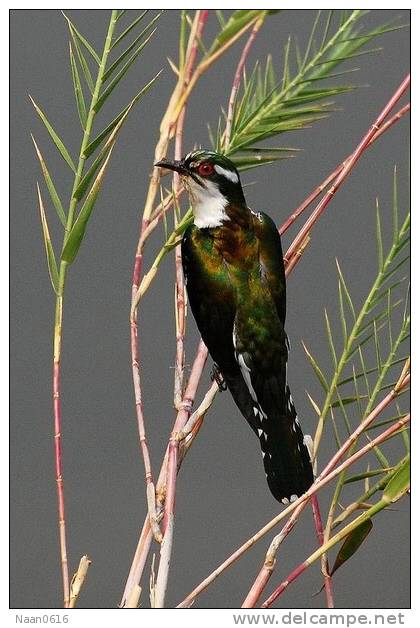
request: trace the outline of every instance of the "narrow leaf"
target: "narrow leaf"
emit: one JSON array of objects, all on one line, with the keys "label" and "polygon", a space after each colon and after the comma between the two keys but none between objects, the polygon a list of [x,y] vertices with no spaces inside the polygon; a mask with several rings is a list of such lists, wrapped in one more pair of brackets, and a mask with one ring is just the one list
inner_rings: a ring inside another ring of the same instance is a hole
[{"label": "narrow leaf", "polygon": [[115,47],[132,31],[148,12],[149,10],[150,9],[145,9],[121,34],[112,44],[111,46],[111,50]]},{"label": "narrow leaf", "polygon": [[83,177],[73,195],[78,201],[83,197],[95,175],[97,171],[107,157],[108,153],[116,139],[118,133],[125,121],[130,111],[134,104],[133,100],[117,124],[97,157]]},{"label": "narrow leaf", "polygon": [[381,228],[381,224],[379,208],[379,202],[377,197],[376,202],[376,233],[377,243],[378,265],[379,271],[383,270],[383,248]]},{"label": "narrow leaf", "polygon": [[346,318],[345,314],[343,296],[343,291],[342,286],[340,281],[338,282],[339,294],[340,316],[340,321],[341,321],[343,341],[344,345],[346,344],[348,339]]},{"label": "narrow leaf", "polygon": [[46,253],[48,269],[52,286],[56,294],[59,295],[59,277],[57,265],[53,248],[49,232],[48,225],[41,195],[39,186],[37,182],[37,189],[39,204],[39,208],[41,220],[44,242]]},{"label": "narrow leaf", "polygon": [[84,237],[87,225],[95,204],[103,179],[112,151],[114,144],[112,144],[105,161],[102,166],[93,184],[79,213],[67,238],[62,254],[62,260],[70,264],[74,261]]},{"label": "narrow leaf", "polygon": [[361,399],[366,399],[368,395],[357,395],[359,396],[346,397],[338,399],[340,400],[334,401],[331,405],[331,407],[335,408],[354,403],[360,400]]},{"label": "narrow leaf", "polygon": [[69,42],[70,57],[71,69],[76,102],[80,121],[82,126],[82,129],[85,130],[87,117],[86,107],[82,88],[78,71],[75,59],[73,53],[71,43]]},{"label": "narrow leaf", "polygon": [[335,349],[334,344],[331,328],[329,319],[328,314],[326,309],[324,309],[324,314],[326,326],[327,336],[330,350],[333,360],[335,368],[337,365],[337,357]]},{"label": "narrow leaf", "polygon": [[383,497],[389,504],[396,501],[409,490],[410,484],[410,460],[408,457],[404,462],[404,463],[390,480],[386,486],[383,493]]},{"label": "narrow leaf", "polygon": [[98,136],[87,146],[84,152],[84,157],[87,159],[105,139],[113,130],[131,106],[138,102],[149,90],[153,84],[162,72],[162,69],[151,79],[132,100],[112,121],[104,130],[100,132]]},{"label": "narrow leaf", "polygon": [[257,19],[258,16],[263,13],[261,10],[236,10],[230,17],[214,41],[209,52],[212,54],[230,40],[243,28],[248,24]]},{"label": "narrow leaf", "polygon": [[[114,62],[105,73],[103,77],[103,81],[106,82],[109,78],[121,64],[122,62],[135,47],[148,30],[152,27],[162,14],[162,11],[156,15],[143,30],[134,40]],[[154,29],[153,33],[149,34],[149,38],[152,36],[156,29]]]},{"label": "narrow leaf", "polygon": [[146,39],[137,49],[115,77],[108,85],[99,98],[94,107],[96,114],[101,108],[114,89],[140,54],[140,53],[150,40],[153,35],[155,31],[152,32]]},{"label": "narrow leaf", "polygon": [[31,101],[35,109],[43,122],[53,141],[63,158],[74,172],[76,174],[76,169],[72,159],[69,153],[64,144],[55,131],[52,126],[47,119],[45,115],[35,102],[29,94],[29,96]]},{"label": "narrow leaf", "polygon": [[44,177],[50,196],[56,210],[58,216],[63,226],[66,227],[66,217],[64,209],[46,165],[38,146],[33,135],[31,135]]},{"label": "narrow leaf", "polygon": [[303,348],[318,379],[325,391],[326,393],[328,390],[328,384],[324,374],[314,358],[310,353],[306,346],[304,342],[302,341]]},{"label": "narrow leaf", "polygon": [[388,468],[378,468],[380,469],[368,470],[365,472],[353,475],[345,479],[344,484],[353,483],[364,479],[374,477],[392,470]]},{"label": "narrow leaf", "polygon": [[94,84],[90,70],[88,64],[84,55],[81,49],[80,43],[76,36],[72,30],[70,30],[71,35],[74,46],[76,50],[77,55],[85,80],[91,94],[93,94],[94,90]]},{"label": "narrow leaf", "polygon": [[367,519],[361,522],[361,524],[351,531],[346,538],[338,553],[334,564],[330,573],[330,577],[346,562],[354,555],[373,528],[373,524],[371,519]]},{"label": "narrow leaf", "polygon": [[63,11],[61,11],[67,22],[70,30],[72,30],[80,42],[86,49],[91,55],[98,65],[102,64],[101,63],[101,59],[91,45],[83,35],[78,31],[73,23]]}]

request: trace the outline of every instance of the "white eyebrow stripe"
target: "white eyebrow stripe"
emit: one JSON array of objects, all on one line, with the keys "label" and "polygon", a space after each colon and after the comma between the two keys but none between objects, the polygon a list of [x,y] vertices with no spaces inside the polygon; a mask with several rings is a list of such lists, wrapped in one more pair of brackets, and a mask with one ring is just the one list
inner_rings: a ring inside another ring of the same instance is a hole
[{"label": "white eyebrow stripe", "polygon": [[235,183],[237,183],[239,179],[237,174],[234,172],[228,170],[218,165],[215,165],[215,169],[217,173],[223,176],[231,181]]}]

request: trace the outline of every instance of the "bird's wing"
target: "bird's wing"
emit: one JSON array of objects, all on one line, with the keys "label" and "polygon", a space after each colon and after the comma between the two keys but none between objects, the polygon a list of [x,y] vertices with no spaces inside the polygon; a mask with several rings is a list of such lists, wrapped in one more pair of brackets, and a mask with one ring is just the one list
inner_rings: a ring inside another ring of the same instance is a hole
[{"label": "bird's wing", "polygon": [[238,303],[234,324],[234,337],[235,355],[254,405],[254,410],[268,484],[274,496],[280,501],[298,496],[307,490],[313,481],[313,475],[309,452],[302,433],[287,381],[288,340],[283,326],[284,314],[284,288],[274,275],[274,269],[283,266],[277,251],[275,260],[268,259],[270,252],[274,250],[276,239],[270,226],[262,225],[269,229],[270,241],[264,240],[261,250],[259,277],[249,281],[249,290]]},{"label": "bird's wing", "polygon": [[280,236],[277,228],[273,220],[266,214],[262,212],[252,212],[254,229],[259,242],[259,261],[265,279],[276,307],[279,318],[284,327],[286,312],[286,285],[283,256]]},{"label": "bird's wing", "polygon": [[236,404],[256,434],[258,435],[253,403],[239,366],[235,357],[233,343],[233,324],[236,310],[235,297],[231,282],[223,265],[219,263],[216,255],[212,253],[211,243],[203,232],[192,226],[186,230],[182,243],[182,258],[189,302],[194,317],[201,335],[213,359],[219,368]]}]

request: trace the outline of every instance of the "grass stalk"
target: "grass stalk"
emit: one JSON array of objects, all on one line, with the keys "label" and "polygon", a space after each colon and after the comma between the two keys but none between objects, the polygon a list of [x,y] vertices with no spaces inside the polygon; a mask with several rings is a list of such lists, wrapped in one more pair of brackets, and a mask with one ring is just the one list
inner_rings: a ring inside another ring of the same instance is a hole
[{"label": "grass stalk", "polygon": [[[410,82],[410,74],[402,82],[384,108],[371,126],[341,170],[334,182],[297,235],[290,246],[285,256],[287,262],[294,252],[299,249],[305,240],[313,226],[322,214],[335,194],[354,167],[364,152],[377,131],[380,129],[386,118],[396,104],[408,89]],[[319,440],[315,439],[314,445],[316,453]]]},{"label": "grass stalk", "polygon": [[[410,375],[406,374],[403,379],[375,408],[365,420],[356,429],[331,459],[309,490],[272,519],[241,546],[221,564],[186,597],[177,607],[189,607],[194,601],[214,580],[237,560],[268,532],[282,520],[292,513],[304,503],[308,502],[311,496],[349,467],[379,444],[385,441],[395,432],[401,428],[400,422],[394,425],[360,449],[338,466],[340,460],[350,448],[361,432],[367,428],[409,383]],[[403,424],[409,422],[405,420]]]},{"label": "grass stalk", "polygon": [[[63,591],[63,600],[64,608],[69,607],[70,597],[68,560],[66,531],[65,504],[63,478],[62,447],[62,422],[61,399],[61,352],[62,338],[63,304],[68,263],[61,259],[59,270],[59,277],[58,292],[56,296],[55,311],[53,361],[53,395],[55,464],[58,506],[58,520]],[[95,113],[94,108],[97,102],[109,53],[117,16],[117,11],[113,10],[111,14],[102,56],[98,71],[95,87],[92,97],[80,150],[78,163],[73,185],[72,195],[67,216],[63,245],[63,249],[74,221],[74,216],[78,200],[73,196],[82,178],[85,162],[84,152],[89,142]]]}]

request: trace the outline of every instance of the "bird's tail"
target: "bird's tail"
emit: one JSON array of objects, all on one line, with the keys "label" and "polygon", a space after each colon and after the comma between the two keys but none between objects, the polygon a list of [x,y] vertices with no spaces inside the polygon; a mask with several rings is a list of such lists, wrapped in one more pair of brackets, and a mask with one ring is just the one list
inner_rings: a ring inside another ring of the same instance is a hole
[{"label": "bird's tail", "polygon": [[308,490],[314,480],[311,458],[307,440],[303,435],[290,392],[290,388],[286,385],[285,405],[282,412],[268,415],[259,409],[261,422],[258,432],[263,458],[264,467],[270,491],[277,500],[285,504],[291,502]]}]

